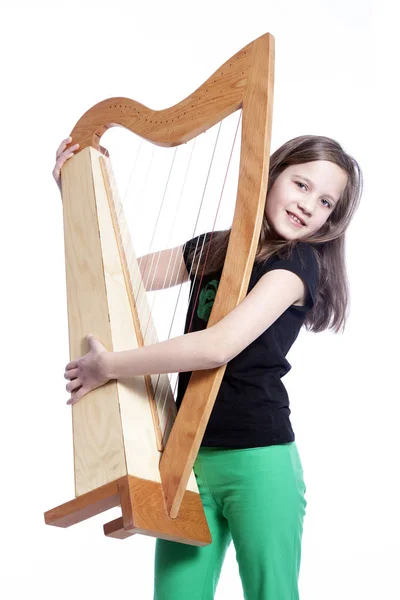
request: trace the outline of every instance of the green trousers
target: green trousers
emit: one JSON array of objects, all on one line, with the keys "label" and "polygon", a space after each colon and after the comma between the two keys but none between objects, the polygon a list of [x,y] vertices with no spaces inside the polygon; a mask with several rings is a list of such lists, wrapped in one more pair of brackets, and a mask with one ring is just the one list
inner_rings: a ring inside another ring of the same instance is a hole
[{"label": "green trousers", "polygon": [[286,444],[246,449],[201,448],[194,466],[194,470],[213,542],[204,548],[158,539],[156,543],[154,600],[213,600],[228,545],[233,541],[245,600],[298,600],[298,579],[300,567],[302,531],[306,505],[302,465],[295,442]]}]

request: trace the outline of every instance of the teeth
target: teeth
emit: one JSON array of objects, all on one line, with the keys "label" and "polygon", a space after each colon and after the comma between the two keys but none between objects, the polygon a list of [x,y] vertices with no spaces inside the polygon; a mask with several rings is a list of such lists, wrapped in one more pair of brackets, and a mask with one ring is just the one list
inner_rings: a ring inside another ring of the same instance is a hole
[{"label": "teeth", "polygon": [[304,224],[295,216],[291,213],[289,213],[289,216],[293,217],[291,218],[293,219],[298,223],[302,225]]}]

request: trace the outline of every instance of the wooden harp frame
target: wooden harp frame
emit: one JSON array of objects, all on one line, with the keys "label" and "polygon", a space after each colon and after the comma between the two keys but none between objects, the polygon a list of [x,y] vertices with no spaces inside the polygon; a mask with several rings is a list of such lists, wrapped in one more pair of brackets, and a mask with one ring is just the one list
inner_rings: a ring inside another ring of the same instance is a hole
[{"label": "wooden harp frame", "polygon": [[[189,97],[171,108],[156,111],[129,99],[117,97],[100,102],[84,114],[72,130],[72,144],[80,143],[80,151],[62,168],[62,178],[70,347],[71,361],[86,352],[85,335],[91,331],[109,350],[118,350],[141,345],[134,302],[126,296],[122,301],[118,291],[127,278],[125,259],[119,247],[110,203],[110,186],[106,162],[107,151],[99,145],[101,137],[110,126],[122,126],[155,144],[168,147],[180,145],[194,138],[237,110],[242,108],[242,140],[236,205],[224,267],[208,325],[214,325],[239,304],[246,294],[258,244],[266,199],[272,119],[274,67],[274,37],[266,33],[246,46],[229,60]],[[134,443],[129,399],[125,395],[149,394],[149,378],[134,378],[128,383],[113,381],[92,392],[72,407],[74,440],[75,486],[76,498],[45,513],[45,523],[64,528],[116,506],[121,506],[122,517],[104,525],[104,533],[109,537],[123,538],[139,533],[196,545],[209,544],[211,539],[192,470],[226,367],[222,366],[211,370],[194,372],[192,376],[163,452],[155,449],[153,461],[158,472],[153,480],[130,470],[125,443]],[[129,304],[130,326],[135,333],[136,341],[120,333],[127,321],[117,322],[124,302]],[[134,463],[149,442],[147,433],[131,456]],[[112,425],[125,418],[125,425]],[[117,283],[114,267],[117,261]],[[113,254],[106,257],[111,247]]]}]

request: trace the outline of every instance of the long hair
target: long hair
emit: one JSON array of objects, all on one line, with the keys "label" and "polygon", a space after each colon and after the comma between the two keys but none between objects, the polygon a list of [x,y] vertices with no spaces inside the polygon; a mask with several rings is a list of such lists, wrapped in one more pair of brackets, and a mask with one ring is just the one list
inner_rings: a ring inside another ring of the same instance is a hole
[{"label": "long hair", "polygon": [[[307,312],[304,325],[307,329],[316,333],[330,328],[336,333],[344,330],[348,316],[349,296],[349,285],[345,260],[345,233],[360,203],[363,184],[362,172],[356,160],[345,152],[338,142],[330,138],[322,136],[305,135],[297,137],[285,143],[272,154],[270,160],[267,196],[278,176],[289,166],[320,160],[330,161],[340,167],[348,176],[347,184],[336,206],[323,226],[316,232],[310,236],[294,240],[286,240],[278,236],[271,226],[264,212],[255,262],[263,262],[276,255],[282,258],[288,258],[298,242],[308,242],[312,248],[319,266],[319,278],[315,303],[312,309]],[[208,251],[200,255],[199,249],[188,256],[198,268],[198,272],[206,274],[217,272],[223,267],[229,240],[230,230],[214,232]],[[204,264],[206,254],[208,261]]]}]

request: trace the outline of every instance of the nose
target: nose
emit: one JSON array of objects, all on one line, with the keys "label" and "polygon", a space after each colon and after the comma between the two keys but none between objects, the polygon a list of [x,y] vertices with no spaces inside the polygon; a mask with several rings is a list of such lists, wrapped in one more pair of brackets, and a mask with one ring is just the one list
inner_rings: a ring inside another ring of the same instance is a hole
[{"label": "nose", "polygon": [[311,199],[307,199],[307,202],[303,199],[297,203],[300,210],[304,213],[309,217],[311,217],[313,212],[313,202]]}]

